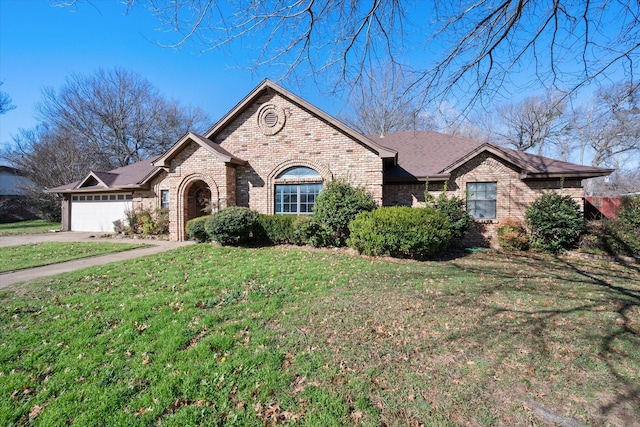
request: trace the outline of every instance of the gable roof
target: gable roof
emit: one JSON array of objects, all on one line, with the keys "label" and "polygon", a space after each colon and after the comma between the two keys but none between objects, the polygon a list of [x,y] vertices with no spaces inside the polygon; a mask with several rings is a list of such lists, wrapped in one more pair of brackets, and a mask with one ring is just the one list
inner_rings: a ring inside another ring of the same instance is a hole
[{"label": "gable roof", "polygon": [[281,87],[268,79],[266,79],[252,91],[205,133],[205,137],[210,140],[214,139],[216,135],[254,103],[258,98],[268,91],[272,91],[286,98],[291,102],[306,110],[369,149],[378,155],[381,159],[391,159],[395,160],[397,156],[397,152],[359,133],[327,113],[296,95]]},{"label": "gable roof", "polygon": [[521,179],[540,178],[555,178],[563,177],[581,179],[609,175],[613,170],[570,163],[477,141],[431,131],[410,131],[393,133],[378,137],[379,143],[394,149],[398,152],[398,163],[396,167],[390,168],[385,171],[385,181],[447,180],[454,170],[478,155],[488,152],[509,163],[519,170]]},{"label": "gable roof", "polygon": [[376,139],[378,143],[398,152],[397,166],[385,170],[385,179],[397,180],[412,179],[438,178],[446,167],[467,154],[481,146],[481,142],[471,140],[431,131],[408,131],[404,132],[396,132],[378,136],[370,135],[369,138]]},{"label": "gable roof", "polygon": [[173,145],[167,152],[160,156],[153,162],[155,166],[164,167],[169,167],[170,161],[172,159],[187,145],[191,142],[194,142],[205,149],[222,162],[243,165],[247,163],[246,161],[234,156],[218,144],[207,138],[198,134],[191,132],[187,132],[184,136]]},{"label": "gable roof", "polygon": [[151,158],[122,167],[114,169],[108,172],[91,172],[82,180],[49,189],[47,191],[51,193],[71,193],[105,191],[121,191],[128,190],[143,189],[152,177],[162,169],[152,164],[159,157],[156,156]]}]

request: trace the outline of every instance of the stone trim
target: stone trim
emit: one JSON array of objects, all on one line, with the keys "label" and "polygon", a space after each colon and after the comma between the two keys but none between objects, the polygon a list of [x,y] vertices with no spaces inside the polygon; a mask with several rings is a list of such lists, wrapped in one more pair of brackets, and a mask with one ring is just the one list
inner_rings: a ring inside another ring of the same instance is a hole
[{"label": "stone trim", "polygon": [[268,104],[262,105],[258,111],[257,116],[257,124],[263,134],[270,136],[277,134],[284,126],[286,121],[286,115],[284,109],[280,106],[269,102]]}]

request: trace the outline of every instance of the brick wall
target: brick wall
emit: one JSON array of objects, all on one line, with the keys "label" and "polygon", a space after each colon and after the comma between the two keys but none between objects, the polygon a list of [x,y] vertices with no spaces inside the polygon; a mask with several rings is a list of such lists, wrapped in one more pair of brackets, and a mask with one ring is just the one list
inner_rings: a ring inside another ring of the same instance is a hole
[{"label": "brick wall", "polygon": [[[152,204],[159,206],[160,190],[165,189],[170,190],[170,237],[174,240],[183,240],[185,236],[184,227],[187,219],[195,215],[189,210],[188,190],[197,180],[207,183],[212,193],[212,199],[221,208],[232,205],[246,206],[261,213],[274,213],[274,187],[277,176],[290,167],[299,166],[311,167],[320,173],[324,182],[334,178],[345,179],[353,185],[364,187],[378,203],[382,203],[382,159],[366,147],[345,135],[329,124],[277,94],[271,93],[263,96],[225,127],[215,140],[223,148],[235,156],[248,162],[246,166],[225,165],[209,151],[195,143],[188,144],[172,161],[168,172],[153,182],[149,195],[156,194],[153,199],[137,198],[139,205]],[[275,105],[283,115],[284,125],[280,131],[271,135],[259,126],[258,113],[264,104]]]},{"label": "brick wall", "polygon": [[208,186],[211,192],[211,202],[215,208],[220,209],[235,202],[235,187],[228,182],[234,178],[233,167],[226,165],[215,157],[210,151],[194,142],[187,144],[172,160],[168,171],[151,183],[155,196],[151,202],[154,208],[160,206],[160,190],[169,190],[169,201],[170,239],[175,240],[184,240],[186,237],[184,228],[188,220],[202,214],[194,210],[193,195],[189,190],[203,182]]},{"label": "brick wall", "polygon": [[[537,198],[545,192],[554,191],[571,196],[582,206],[583,191],[580,180],[540,179],[521,180],[518,170],[503,160],[490,153],[483,153],[469,161],[453,172],[447,184],[448,194],[465,198],[466,184],[470,182],[497,182],[496,219],[486,220],[477,220],[467,243],[472,245],[497,247],[497,241],[495,237],[495,229],[501,220],[508,217],[516,217],[524,220],[527,207]],[[424,182],[413,184],[394,184],[385,186],[384,205],[396,205],[419,206],[424,204]],[[430,182],[429,187],[430,194],[436,197],[441,193],[444,183]]]},{"label": "brick wall", "polygon": [[[270,93],[262,96],[219,134],[215,139],[225,149],[237,157],[248,161],[247,166],[238,166],[236,184],[236,205],[246,206],[263,213],[273,213],[274,207],[273,190],[276,177],[287,168],[295,166],[308,166],[320,173],[325,181],[335,178],[345,179],[353,185],[364,187],[378,203],[382,204],[382,161],[376,154],[302,108],[277,94]],[[266,104],[272,104],[281,108],[285,115],[284,127],[274,135],[266,135],[258,125],[258,112],[261,106]]]}]

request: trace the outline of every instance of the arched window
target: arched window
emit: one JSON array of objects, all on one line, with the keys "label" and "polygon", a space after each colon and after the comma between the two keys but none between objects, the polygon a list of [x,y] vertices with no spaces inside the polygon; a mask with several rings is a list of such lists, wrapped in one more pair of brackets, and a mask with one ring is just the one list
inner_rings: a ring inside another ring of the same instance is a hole
[{"label": "arched window", "polygon": [[290,168],[286,170],[276,177],[275,182],[275,214],[303,215],[312,215],[314,206],[317,195],[322,191],[322,177],[318,172],[308,167],[299,166]]}]

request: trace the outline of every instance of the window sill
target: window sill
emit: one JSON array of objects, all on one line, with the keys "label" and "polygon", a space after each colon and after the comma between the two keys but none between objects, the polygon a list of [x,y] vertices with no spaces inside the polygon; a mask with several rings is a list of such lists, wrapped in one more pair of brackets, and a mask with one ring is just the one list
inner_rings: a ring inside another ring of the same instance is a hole
[{"label": "window sill", "polygon": [[492,224],[500,222],[496,219],[477,218],[474,218],[474,222],[482,224]]}]

